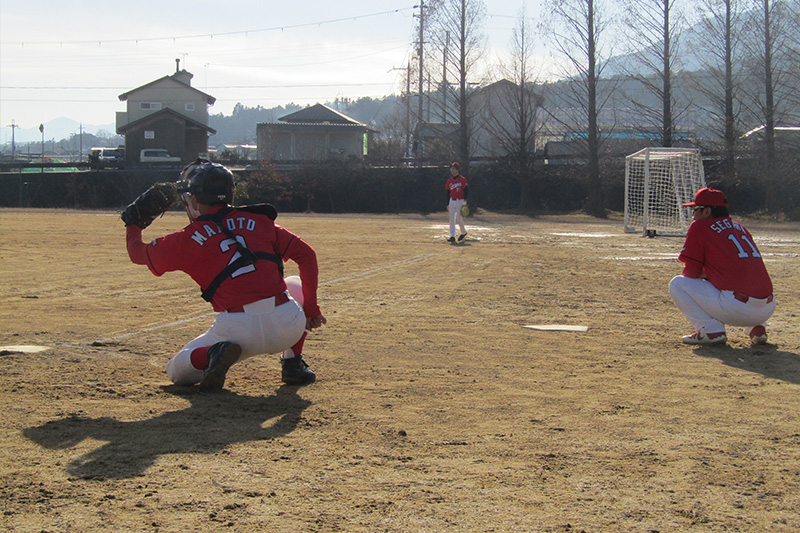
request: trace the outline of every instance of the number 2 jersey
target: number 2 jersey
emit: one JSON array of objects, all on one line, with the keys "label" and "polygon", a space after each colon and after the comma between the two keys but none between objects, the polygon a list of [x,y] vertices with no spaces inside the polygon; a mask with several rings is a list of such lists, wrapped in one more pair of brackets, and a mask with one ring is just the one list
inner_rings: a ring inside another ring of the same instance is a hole
[{"label": "number 2 jersey", "polygon": [[[126,227],[127,250],[132,263],[146,265],[156,277],[170,271],[186,272],[204,291],[228,265],[238,257],[237,245],[214,222],[207,220],[195,220],[183,229],[159,238],[147,244],[142,242],[141,229],[134,225]],[[315,250],[297,235],[277,225],[266,215],[234,209],[222,220],[228,230],[252,252],[264,252],[280,256],[283,261],[292,260],[297,264],[303,284],[304,310],[307,317],[319,316],[320,312],[317,302],[318,270]],[[215,311],[221,311],[277,295],[287,289],[277,263],[267,259],[260,259],[233,272],[216,290],[211,303]],[[210,209],[212,214],[220,211],[221,207]]]},{"label": "number 2 jersey", "polygon": [[694,278],[705,277],[719,290],[731,290],[755,298],[766,298],[772,294],[773,286],[759,251],[747,229],[729,217],[694,220],[688,230],[684,246],[679,256],[680,261],[685,263],[683,275]]}]

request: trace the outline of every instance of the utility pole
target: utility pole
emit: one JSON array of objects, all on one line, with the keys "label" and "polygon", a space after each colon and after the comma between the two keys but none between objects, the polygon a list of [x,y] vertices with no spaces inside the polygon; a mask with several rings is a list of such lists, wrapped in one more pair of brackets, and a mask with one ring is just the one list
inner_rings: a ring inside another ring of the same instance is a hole
[{"label": "utility pole", "polygon": [[450,33],[448,30],[446,33],[445,45],[443,53],[442,71],[443,77],[441,91],[442,96],[441,100],[442,108],[442,122],[447,123],[447,104],[448,90],[449,88],[447,78],[447,69],[448,51],[450,40]]},{"label": "utility pole", "polygon": [[41,133],[42,140],[41,141],[41,171],[43,174],[44,170],[44,142],[45,144],[44,136],[44,128],[43,124],[40,124],[39,129]]},{"label": "utility pole", "polygon": [[78,161],[82,161],[83,159],[83,152],[82,137],[83,133],[82,122],[79,126],[79,150]]},{"label": "utility pole", "polygon": [[425,10],[424,0],[420,0],[420,8],[419,39],[418,53],[419,59],[419,68],[418,93],[419,97],[418,106],[418,113],[419,121],[422,121],[423,117],[423,101],[424,89],[423,85],[424,79],[424,23],[425,17],[424,8]]},{"label": "utility pole", "polygon": [[[420,11],[419,16],[419,26],[418,47],[417,51],[418,57],[418,102],[417,125],[416,132],[419,134],[423,118],[424,75],[424,43],[425,9],[424,0],[420,0],[419,5],[413,7],[419,7]],[[415,160],[416,158],[419,165],[419,160],[421,144],[421,139],[417,136],[414,152]]]},{"label": "utility pole", "polygon": [[466,59],[467,51],[466,0],[461,0],[460,25],[460,33],[458,42],[459,54],[458,66],[459,76],[459,149],[458,151],[462,166],[465,172],[469,173],[469,143],[467,117],[467,72]]},{"label": "utility pole", "polygon": [[411,64],[410,60],[407,67],[406,78],[407,80],[406,95],[406,151],[407,155],[411,156],[411,119],[410,115],[411,101],[411,81],[410,77],[411,73]]},{"label": "utility pole", "polygon": [[10,125],[8,126],[12,128],[12,150],[11,155],[12,163],[15,159],[15,129],[19,127],[19,126],[15,124],[15,120],[13,118]]}]

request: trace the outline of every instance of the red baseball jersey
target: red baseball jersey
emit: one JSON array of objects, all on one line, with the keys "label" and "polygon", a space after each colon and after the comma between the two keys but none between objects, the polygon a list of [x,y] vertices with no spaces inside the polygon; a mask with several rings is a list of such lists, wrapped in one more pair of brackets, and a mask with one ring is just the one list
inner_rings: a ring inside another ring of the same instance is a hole
[{"label": "red baseball jersey", "polygon": [[[146,265],[156,277],[170,271],[182,271],[187,273],[204,291],[228,264],[237,258],[239,253],[234,242],[213,222],[196,220],[181,230],[159,238],[148,244],[142,243],[140,227],[133,225],[127,227],[127,249],[132,262]],[[236,238],[253,252],[265,252],[279,255],[285,261],[292,259],[297,263],[303,284],[304,310],[309,318],[320,314],[316,296],[318,281],[318,268],[314,249],[293,233],[275,224],[273,220],[265,215],[235,209],[222,221]],[[269,259],[261,259],[236,271],[217,288],[211,303],[216,312],[244,305],[279,294],[287,289],[277,264]],[[218,212],[221,208],[212,209],[210,213]]]},{"label": "red baseball jersey", "polygon": [[690,277],[706,277],[718,290],[730,290],[756,298],[765,298],[772,294],[773,286],[759,251],[750,233],[745,227],[728,217],[694,220],[690,226],[679,258],[685,265],[683,273]]},{"label": "red baseball jersey", "polygon": [[464,191],[468,184],[466,178],[460,174],[454,177],[450,177],[447,181],[445,187],[449,192],[451,200],[465,200]]}]

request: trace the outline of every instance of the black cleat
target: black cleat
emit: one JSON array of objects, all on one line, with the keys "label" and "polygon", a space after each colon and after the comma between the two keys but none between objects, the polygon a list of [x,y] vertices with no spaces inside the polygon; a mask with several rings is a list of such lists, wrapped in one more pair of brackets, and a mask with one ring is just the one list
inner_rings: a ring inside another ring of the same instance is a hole
[{"label": "black cleat", "polygon": [[464,241],[467,235],[467,233],[460,234],[457,240],[460,243]]},{"label": "black cleat", "polygon": [[310,369],[303,359],[301,353],[293,358],[287,359],[281,359],[282,369],[282,381],[289,385],[302,385],[315,382],[316,376],[314,372]]},{"label": "black cleat", "polygon": [[202,379],[199,384],[200,390],[221,390],[224,385],[227,373],[231,366],[237,362],[241,354],[241,347],[237,344],[230,342],[220,342],[215,344],[208,349],[208,354],[209,364]]},{"label": "black cleat", "polygon": [[455,237],[451,237],[447,239],[447,242],[452,243],[456,242],[455,241]]}]

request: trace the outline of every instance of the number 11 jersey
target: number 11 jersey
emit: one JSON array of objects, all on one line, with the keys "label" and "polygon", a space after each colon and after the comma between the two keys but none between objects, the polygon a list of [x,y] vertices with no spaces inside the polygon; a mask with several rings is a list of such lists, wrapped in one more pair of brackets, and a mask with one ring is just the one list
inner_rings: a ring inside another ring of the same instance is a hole
[{"label": "number 11 jersey", "polygon": [[679,259],[685,264],[684,275],[691,277],[706,277],[718,290],[730,290],[755,298],[766,298],[773,293],[772,283],[760,253],[749,231],[743,226],[729,217],[695,220],[690,226]]}]

